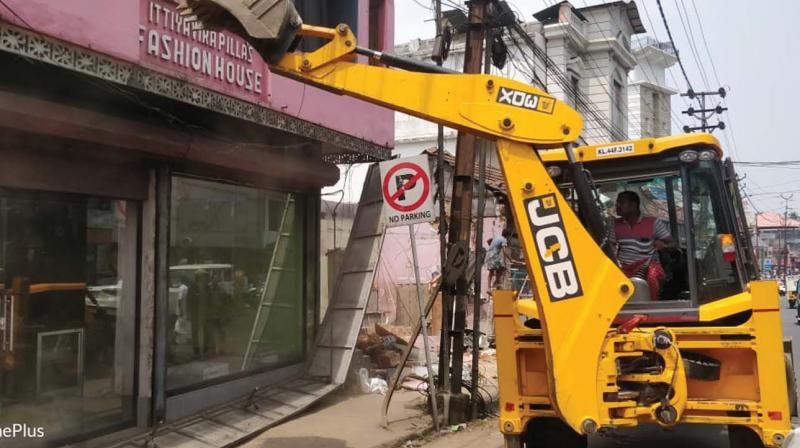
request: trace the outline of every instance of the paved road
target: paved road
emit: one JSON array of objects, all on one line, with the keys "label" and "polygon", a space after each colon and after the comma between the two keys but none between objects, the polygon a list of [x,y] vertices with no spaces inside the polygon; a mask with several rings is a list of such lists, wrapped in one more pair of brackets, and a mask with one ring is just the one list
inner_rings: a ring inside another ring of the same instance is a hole
[{"label": "paved road", "polygon": [[[672,430],[668,430],[654,426],[637,428],[634,432],[627,433],[624,437],[612,439],[600,437],[590,437],[590,448],[609,448],[632,447],[663,448],[728,448],[727,431],[724,426],[685,426]],[[496,420],[477,425],[468,431],[449,435],[424,445],[427,448],[503,448],[503,442],[496,425]],[[784,337],[791,337],[796,343],[794,347],[794,355],[800,373],[800,326],[795,324],[796,310],[789,309],[786,300],[781,299],[781,314]]]},{"label": "paved road", "polygon": [[[710,429],[706,427],[690,427],[672,431],[648,426],[614,439],[599,437],[591,437],[589,448],[639,448],[643,447],[652,448],[728,448],[727,434],[722,427]],[[476,424],[467,430],[441,437],[423,444],[413,444],[409,446],[422,446],[426,448],[504,448],[503,439],[498,429],[497,420],[493,419],[489,421]]]},{"label": "paved road", "polygon": [[787,301],[783,298],[781,300],[781,311],[782,325],[784,333],[784,338],[790,337],[794,342],[793,346],[795,367],[796,370],[795,375],[799,379],[798,373],[800,373],[800,325],[795,324],[795,321],[797,314],[795,310],[789,309]]}]

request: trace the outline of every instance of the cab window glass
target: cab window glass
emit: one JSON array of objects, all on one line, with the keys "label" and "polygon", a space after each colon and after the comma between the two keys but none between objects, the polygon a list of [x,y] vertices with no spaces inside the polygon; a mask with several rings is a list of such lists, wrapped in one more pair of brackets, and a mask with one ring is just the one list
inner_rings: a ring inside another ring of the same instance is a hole
[{"label": "cab window glass", "polygon": [[[630,277],[639,277],[649,283],[648,293],[642,300],[652,301],[675,300],[689,300],[691,296],[688,280],[688,271],[685,253],[686,241],[681,177],[677,173],[634,179],[628,179],[599,183],[598,189],[608,221],[608,226],[624,270],[641,260],[631,260],[630,237],[621,242],[617,233],[619,226],[628,226],[618,214],[617,199],[620,193],[625,192],[634,193],[639,200],[639,212],[642,220],[651,219],[653,223],[653,231],[648,234],[648,238],[636,242],[636,250],[650,252],[651,262],[645,262],[641,268],[631,268]],[[669,241],[669,247],[657,251],[655,239],[662,237]],[[659,264],[658,273],[651,272],[650,264]],[[637,224],[635,233],[643,231]],[[657,282],[649,277],[658,276]]]},{"label": "cab window glass", "polygon": [[695,242],[694,255],[698,271],[699,291],[699,304],[705,303],[735,294],[741,291],[736,269],[733,262],[729,262],[724,259],[720,239],[721,235],[731,233],[724,218],[719,190],[715,188],[716,177],[713,168],[713,162],[702,162],[690,168],[689,175],[691,190],[692,224]]}]

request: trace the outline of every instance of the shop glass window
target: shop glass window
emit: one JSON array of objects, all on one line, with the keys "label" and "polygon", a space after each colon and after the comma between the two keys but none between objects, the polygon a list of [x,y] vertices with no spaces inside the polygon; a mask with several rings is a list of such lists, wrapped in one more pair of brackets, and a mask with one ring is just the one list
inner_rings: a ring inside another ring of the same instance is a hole
[{"label": "shop glass window", "polygon": [[134,377],[138,216],[138,203],[74,195],[0,188],[0,428],[22,423],[40,429],[46,440],[52,441],[134,422]]},{"label": "shop glass window", "polygon": [[277,192],[175,176],[172,183],[171,228],[169,253],[168,356],[167,386],[170,391],[192,387],[233,375],[279,367],[301,361],[304,353],[305,306],[303,280],[303,197],[295,194]]}]

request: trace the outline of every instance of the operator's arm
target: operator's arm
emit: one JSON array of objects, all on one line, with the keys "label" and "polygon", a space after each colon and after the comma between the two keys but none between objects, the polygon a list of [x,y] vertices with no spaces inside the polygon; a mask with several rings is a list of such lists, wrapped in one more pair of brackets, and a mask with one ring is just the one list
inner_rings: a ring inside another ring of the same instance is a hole
[{"label": "operator's arm", "polygon": [[657,218],[654,225],[654,245],[657,251],[669,250],[673,250],[676,248],[676,244],[670,233],[669,228],[666,222]]}]

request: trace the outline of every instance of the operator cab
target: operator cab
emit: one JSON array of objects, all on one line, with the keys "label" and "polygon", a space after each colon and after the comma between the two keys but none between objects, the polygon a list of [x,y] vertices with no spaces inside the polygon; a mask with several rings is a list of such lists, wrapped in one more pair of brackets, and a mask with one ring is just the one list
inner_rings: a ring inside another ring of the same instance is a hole
[{"label": "operator cab", "polygon": [[[635,291],[618,318],[620,322],[643,313],[652,324],[699,321],[699,307],[745,291],[747,282],[758,277],[732,163],[721,160],[722,154],[718,141],[708,133],[677,136],[581,147],[575,150],[578,161],[582,161],[594,187],[596,204],[607,225],[605,238],[609,239],[620,266],[634,284]],[[580,210],[563,150],[544,151],[541,156],[549,172],[582,221],[586,222],[587,210]],[[629,210],[634,199],[638,199],[639,216],[631,215]]]}]

